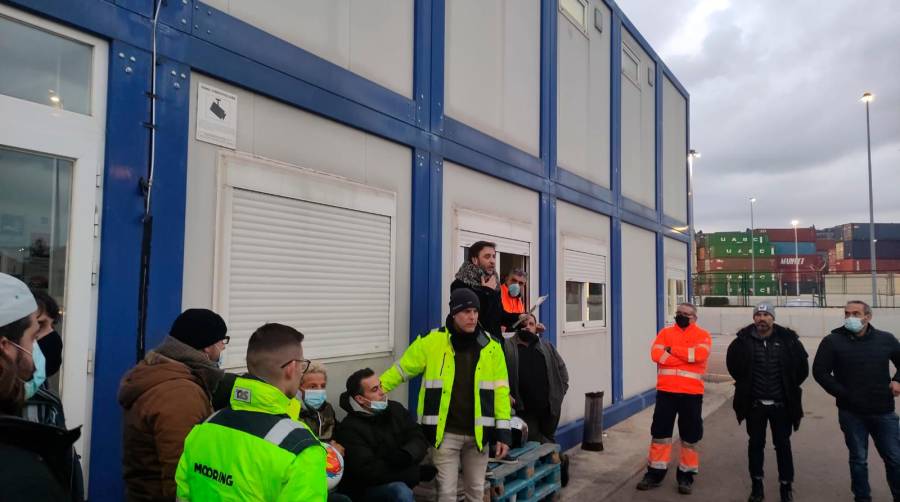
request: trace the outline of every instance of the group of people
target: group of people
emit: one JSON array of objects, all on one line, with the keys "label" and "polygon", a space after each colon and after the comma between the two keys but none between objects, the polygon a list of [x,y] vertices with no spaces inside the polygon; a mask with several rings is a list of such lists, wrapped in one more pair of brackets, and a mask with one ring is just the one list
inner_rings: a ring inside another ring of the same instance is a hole
[{"label": "group of people", "polygon": [[[850,301],[844,308],[844,323],[821,340],[812,368],[813,377],[836,401],[839,422],[849,454],[851,490],[857,502],[871,502],[871,490],[868,479],[867,453],[870,436],[884,462],[889,487],[895,501],[900,500],[900,421],[895,411],[895,398],[900,395],[900,342],[893,334],[877,329],[871,323],[873,310],[863,301]],[[753,322],[739,331],[727,349],[726,366],[735,383],[733,406],[738,422],[745,422],[748,436],[748,463],[752,490],[747,502],[764,501],[764,452],[767,429],[771,430],[777,461],[780,499],[785,502],[793,501],[794,469],[790,438],[793,431],[798,430],[803,416],[801,385],[809,375],[808,355],[797,333],[775,322],[775,306],[763,302],[753,309]],[[656,406],[654,410],[647,470],[636,488],[641,491],[659,487],[666,475],[671,456],[674,425],[677,417],[680,438],[680,457],[676,473],[678,492],[691,494],[695,475],[699,470],[698,444],[703,435],[702,404],[704,389],[703,379],[712,344],[710,334],[697,325],[697,309],[693,304],[683,303],[676,308],[675,324],[660,330],[651,348],[651,357],[658,367]],[[891,362],[897,371],[890,376]]]}]

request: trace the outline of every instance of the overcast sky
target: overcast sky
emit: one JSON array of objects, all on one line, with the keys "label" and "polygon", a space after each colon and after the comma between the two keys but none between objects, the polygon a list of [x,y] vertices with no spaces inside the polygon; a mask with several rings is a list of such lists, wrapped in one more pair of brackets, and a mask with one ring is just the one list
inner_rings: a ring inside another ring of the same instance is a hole
[{"label": "overcast sky", "polygon": [[875,210],[876,222],[900,222],[900,3],[896,0],[835,1],[807,0],[617,0],[622,9],[691,94],[691,143],[703,156],[694,163],[694,212],[696,229],[707,231],[746,229],[749,225],[749,197],[756,196],[755,219],[757,227],[789,227],[791,218],[820,229],[844,222],[868,222],[868,200],[865,107],[858,99],[867,90],[877,96],[870,106]]}]

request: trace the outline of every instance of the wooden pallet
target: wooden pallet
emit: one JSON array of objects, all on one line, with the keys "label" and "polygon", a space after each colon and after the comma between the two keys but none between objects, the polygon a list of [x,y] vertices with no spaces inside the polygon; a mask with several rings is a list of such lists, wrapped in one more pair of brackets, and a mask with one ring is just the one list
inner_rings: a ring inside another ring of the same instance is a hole
[{"label": "wooden pallet", "polygon": [[491,502],[535,502],[547,499],[552,500],[561,489],[560,478],[560,446],[556,444],[542,444],[535,442],[530,442],[521,448],[511,450],[504,462],[489,462],[487,477],[488,488]]}]

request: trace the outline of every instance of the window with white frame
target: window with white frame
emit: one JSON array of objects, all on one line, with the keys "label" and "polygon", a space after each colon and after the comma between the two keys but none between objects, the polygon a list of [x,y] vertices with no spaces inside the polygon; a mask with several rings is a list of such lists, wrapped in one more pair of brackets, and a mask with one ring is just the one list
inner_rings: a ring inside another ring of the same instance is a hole
[{"label": "window with white frame", "polygon": [[607,255],[605,247],[593,240],[575,237],[566,237],[564,247],[565,314],[565,333],[570,333],[605,328],[607,324],[607,283],[606,279]]},{"label": "window with white frame", "polygon": [[391,352],[393,346],[396,194],[318,172],[243,155],[224,153],[220,155],[219,176],[215,305],[229,324],[231,340],[226,355],[226,368],[244,367],[247,342],[255,329],[268,322],[277,322],[289,325],[304,333],[305,356],[310,359],[357,356]]},{"label": "window with white frame", "polygon": [[687,302],[687,287],[686,274],[684,270],[671,268],[667,268],[666,273],[666,320],[667,324],[673,323],[675,313],[679,304]]},{"label": "window with white frame", "polygon": [[621,67],[622,74],[626,76],[629,81],[639,89],[641,88],[640,79],[640,59],[636,52],[623,42],[622,47]]},{"label": "window with white frame", "polygon": [[587,34],[588,8],[588,0],[559,0],[559,9],[569,21],[575,25],[582,33]]}]

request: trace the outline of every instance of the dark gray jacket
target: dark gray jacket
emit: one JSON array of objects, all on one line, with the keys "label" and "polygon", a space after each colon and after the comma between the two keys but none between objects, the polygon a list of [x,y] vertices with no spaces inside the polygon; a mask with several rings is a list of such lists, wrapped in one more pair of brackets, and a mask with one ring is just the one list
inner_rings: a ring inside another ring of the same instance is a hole
[{"label": "dark gray jacket", "polygon": [[[548,374],[550,410],[554,420],[558,422],[560,418],[562,401],[569,387],[569,377],[566,365],[554,346],[540,337],[537,346],[544,358]],[[518,379],[519,365],[517,345],[517,335],[503,341],[503,345],[507,366],[511,395],[516,401],[515,406],[516,412],[521,412],[523,404],[520,396]]]}]

